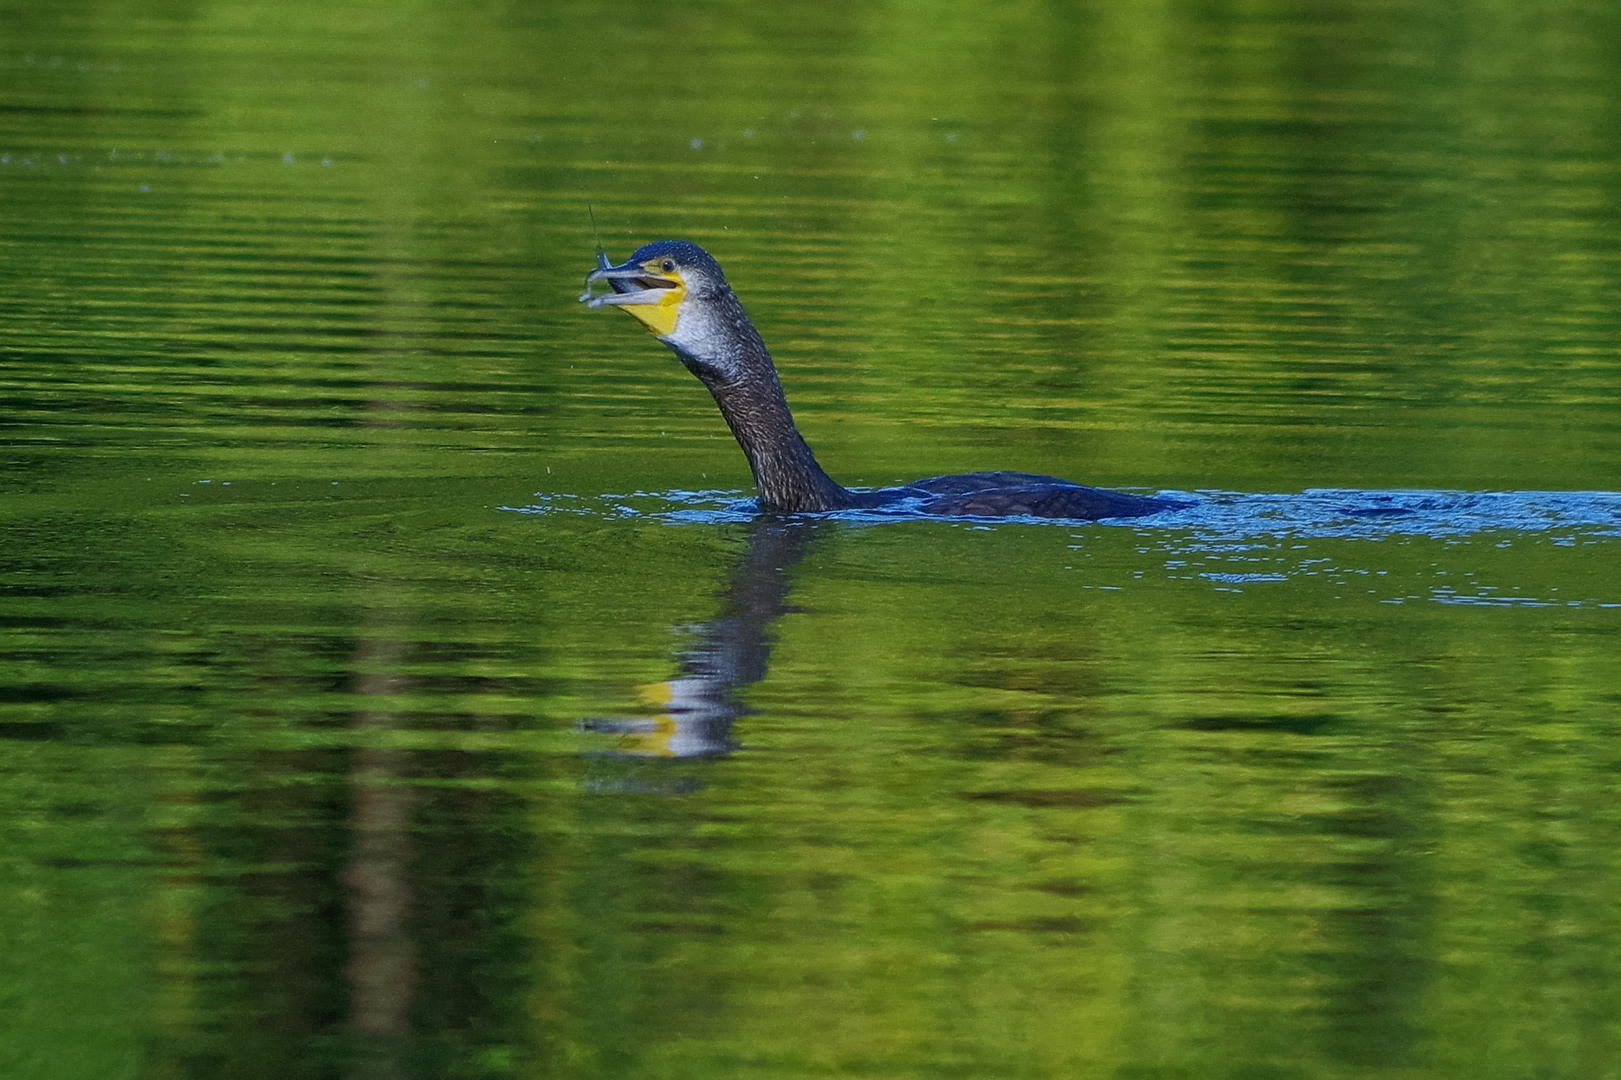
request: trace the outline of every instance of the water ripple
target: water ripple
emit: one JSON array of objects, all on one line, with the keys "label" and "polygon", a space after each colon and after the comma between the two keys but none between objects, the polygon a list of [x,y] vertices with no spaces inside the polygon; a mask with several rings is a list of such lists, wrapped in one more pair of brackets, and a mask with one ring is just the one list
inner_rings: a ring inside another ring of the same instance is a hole
[{"label": "water ripple", "polygon": [[[1572,545],[1591,540],[1621,538],[1621,493],[1602,491],[1491,491],[1311,489],[1296,494],[1213,491],[1161,491],[1156,494],[1193,504],[1185,508],[1140,518],[1104,520],[1098,526],[1187,531],[1192,544],[1182,548],[1196,551],[1201,541],[1230,550],[1233,543],[1285,538],[1382,540],[1395,537],[1456,538],[1491,533],[1565,533],[1552,539],[1557,544]],[[742,523],[759,516],[756,501],[734,490],[708,489],[593,496],[537,493],[535,503],[500,508],[512,512],[541,515],[565,513],[606,518],[646,518],[679,525]],[[861,523],[934,520],[954,523],[1076,526],[1075,520],[1026,517],[985,518],[932,515],[904,507],[841,511],[816,516]]]}]

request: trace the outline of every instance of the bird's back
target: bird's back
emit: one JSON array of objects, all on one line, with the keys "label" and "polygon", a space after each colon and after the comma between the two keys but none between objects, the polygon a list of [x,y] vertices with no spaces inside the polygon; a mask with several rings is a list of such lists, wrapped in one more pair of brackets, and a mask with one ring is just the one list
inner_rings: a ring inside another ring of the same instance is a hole
[{"label": "bird's back", "polygon": [[1096,488],[1045,475],[1003,471],[941,476],[923,479],[898,487],[857,494],[863,505],[874,508],[905,506],[921,513],[945,516],[980,516],[987,517],[1028,516],[1085,520],[1142,516],[1176,508],[1183,504],[1168,500]]}]

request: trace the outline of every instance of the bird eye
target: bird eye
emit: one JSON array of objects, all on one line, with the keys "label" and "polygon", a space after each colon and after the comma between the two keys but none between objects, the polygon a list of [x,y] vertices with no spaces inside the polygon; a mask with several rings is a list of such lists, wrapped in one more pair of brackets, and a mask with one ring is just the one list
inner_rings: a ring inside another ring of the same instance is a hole
[{"label": "bird eye", "polygon": [[671,259],[666,258],[661,265],[664,272],[673,272],[675,268],[675,262]]}]

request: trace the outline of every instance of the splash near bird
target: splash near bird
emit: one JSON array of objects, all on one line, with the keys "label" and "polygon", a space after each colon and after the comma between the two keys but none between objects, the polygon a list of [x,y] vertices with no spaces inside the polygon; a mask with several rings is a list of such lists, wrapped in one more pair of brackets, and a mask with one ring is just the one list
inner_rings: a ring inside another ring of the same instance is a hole
[{"label": "splash near bird", "polygon": [[[589,274],[580,300],[592,308],[618,306],[642,322],[710,391],[749,462],[763,512],[783,514],[817,513],[849,509],[890,509],[930,515],[999,517],[1019,515],[1084,520],[1142,516],[1183,507],[1184,503],[1084,486],[1055,477],[1015,472],[984,472],[934,477],[875,491],[849,491],[824,472],[795,425],[770,354],[714,258],[692,242],[666,240],[643,245],[624,264],[609,265],[599,249],[598,267]],[[612,291],[598,294],[593,289],[598,280],[607,282]]]}]

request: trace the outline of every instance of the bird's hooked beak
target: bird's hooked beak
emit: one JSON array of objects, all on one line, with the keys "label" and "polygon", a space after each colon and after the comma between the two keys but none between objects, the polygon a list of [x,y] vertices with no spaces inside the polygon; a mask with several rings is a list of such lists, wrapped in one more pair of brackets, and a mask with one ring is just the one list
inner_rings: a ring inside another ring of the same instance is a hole
[{"label": "bird's hooked beak", "polygon": [[[616,266],[609,265],[606,256],[599,252],[599,266],[587,276],[584,291],[579,299],[593,309],[605,306],[620,306],[643,322],[654,335],[662,337],[674,331],[686,289],[678,268],[672,272],[632,260]],[[593,295],[594,284],[599,281],[607,281],[613,291]]]}]

